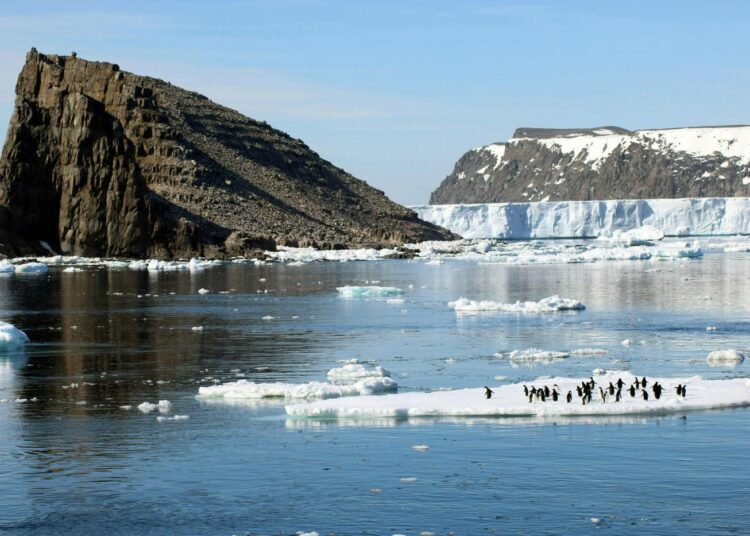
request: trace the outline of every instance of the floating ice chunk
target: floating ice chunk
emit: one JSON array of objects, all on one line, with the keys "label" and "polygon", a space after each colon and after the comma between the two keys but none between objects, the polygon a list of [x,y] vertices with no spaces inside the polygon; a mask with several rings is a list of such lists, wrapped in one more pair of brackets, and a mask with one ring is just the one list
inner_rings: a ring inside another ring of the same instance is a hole
[{"label": "floating ice chunk", "polygon": [[420,452],[425,452],[429,450],[431,446],[423,444],[418,444],[420,445],[415,445],[411,447],[414,450]]},{"label": "floating ice chunk", "polygon": [[415,477],[402,477],[401,479],[400,477],[400,482],[405,483],[412,483],[417,481],[417,478]]},{"label": "floating ice chunk", "polygon": [[706,329],[707,332],[717,331],[717,327],[715,326],[707,326]]},{"label": "floating ice chunk", "polygon": [[15,271],[15,266],[9,261],[5,259],[0,259],[0,273],[11,273]]},{"label": "floating ice chunk", "polygon": [[175,415],[171,417],[161,416],[156,416],[157,422],[172,421],[182,421],[190,419],[189,415]]},{"label": "floating ice chunk", "polygon": [[621,345],[627,347],[632,345],[635,341],[631,339],[624,339],[621,343]]},{"label": "floating ice chunk", "polygon": [[391,304],[404,304],[405,302],[406,301],[402,298],[388,298],[387,300],[386,298],[386,303]]},{"label": "floating ice chunk", "polygon": [[118,407],[122,410],[128,411],[132,409],[132,405],[122,405]]},{"label": "floating ice chunk", "polygon": [[493,378],[497,381],[505,381],[509,378],[506,376],[502,375],[498,375]]},{"label": "floating ice chunk", "polygon": [[199,294],[204,295],[210,293],[210,290],[204,288],[200,288],[198,291]]},{"label": "floating ice chunk", "polygon": [[603,520],[599,518],[595,517],[592,517],[590,520],[592,524],[596,525],[598,526],[603,524]]},{"label": "floating ice chunk", "polygon": [[296,534],[298,536],[320,536],[318,532],[315,531],[307,532],[298,531]]},{"label": "floating ice chunk", "polygon": [[38,262],[30,262],[26,263],[20,264],[15,265],[15,274],[43,274],[48,272],[48,267],[46,264]]},{"label": "floating ice chunk", "polygon": [[618,229],[613,231],[609,236],[603,235],[598,238],[604,240],[611,242],[621,243],[628,246],[651,245],[653,242],[663,240],[665,235],[661,230],[649,225],[645,225],[641,227],[624,231]]},{"label": "floating ice chunk", "polygon": [[323,399],[364,395],[370,395],[397,391],[397,383],[389,377],[371,377],[347,384],[337,384],[322,382],[312,382],[300,384],[282,383],[257,383],[245,380],[240,380],[213,386],[205,386],[199,388],[198,398],[239,399],[281,398],[288,399]]},{"label": "floating ice chunk", "polygon": [[266,315],[261,318],[261,320],[266,321],[270,321],[275,319],[276,318],[270,315]]},{"label": "floating ice chunk", "polygon": [[30,342],[29,337],[24,332],[13,325],[4,321],[0,321],[0,349],[5,348],[16,348]]},{"label": "floating ice chunk", "polygon": [[148,414],[158,409],[159,413],[168,413],[171,408],[171,403],[167,400],[161,400],[156,404],[148,402],[144,402],[138,405],[137,408],[140,412]]},{"label": "floating ice chunk", "polygon": [[575,356],[593,356],[604,355],[608,353],[608,350],[604,349],[590,348],[581,348],[583,349],[578,349],[570,351],[570,355]]},{"label": "floating ice chunk", "polygon": [[520,363],[551,363],[569,357],[569,353],[565,352],[552,351],[548,351],[536,348],[530,348],[523,350],[513,350],[508,356],[511,362]]},{"label": "floating ice chunk", "polygon": [[328,371],[327,376],[329,382],[336,384],[349,384],[357,382],[364,379],[375,378],[391,378],[391,372],[379,366],[369,367],[363,364],[348,362],[342,366]]},{"label": "floating ice chunk", "polygon": [[745,358],[745,353],[734,349],[728,349],[726,350],[718,350],[710,352],[707,358],[708,365],[715,367],[726,366],[736,366],[742,363]]},{"label": "floating ice chunk", "polygon": [[190,328],[192,329],[190,330],[198,332],[199,331],[203,331],[204,327],[202,326],[194,326]]},{"label": "floating ice chunk", "polygon": [[70,266],[63,269],[64,274],[65,273],[70,273],[83,272],[84,270],[80,268],[74,266]]},{"label": "floating ice chunk", "polygon": [[528,301],[524,302],[506,303],[485,300],[481,301],[470,300],[463,297],[447,304],[459,313],[490,312],[523,313],[546,313],[571,310],[582,310],[586,308],[580,301],[555,295],[541,300],[537,302]]},{"label": "floating ice chunk", "polygon": [[[640,397],[625,396],[620,402],[603,403],[595,399],[593,403],[582,405],[575,395],[575,387],[588,378],[573,378],[561,377],[544,380],[547,385],[558,384],[562,393],[574,392],[574,403],[567,403],[565,397],[552,401],[529,403],[520,383],[508,384],[492,387],[495,393],[491,399],[484,398],[484,388],[463,389],[450,391],[412,392],[372,397],[343,398],[335,400],[323,400],[285,406],[287,414],[293,417],[322,418],[391,418],[404,419],[412,417],[485,417],[526,416],[535,417],[598,416],[679,413],[684,412],[750,406],[750,381],[745,378],[722,380],[706,380],[698,376],[683,378],[649,378],[651,382],[658,381],[664,388],[661,398],[644,400]],[[614,383],[621,377],[627,386],[636,379],[631,373],[622,371],[610,371],[598,377],[597,383],[606,385],[610,381]],[[687,384],[689,394],[684,398],[677,395],[674,388],[679,384]]]},{"label": "floating ice chunk", "polygon": [[342,287],[338,287],[337,290],[342,298],[359,298],[401,296],[405,291],[395,287],[375,286],[346,286]]}]

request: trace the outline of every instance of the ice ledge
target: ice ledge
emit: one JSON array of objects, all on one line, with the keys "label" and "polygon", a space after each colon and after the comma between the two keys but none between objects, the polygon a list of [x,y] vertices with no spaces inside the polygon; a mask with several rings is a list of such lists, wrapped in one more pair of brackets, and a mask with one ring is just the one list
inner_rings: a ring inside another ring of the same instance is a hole
[{"label": "ice ledge", "polygon": [[610,235],[617,231],[627,231],[647,225],[662,231],[666,236],[700,236],[750,234],[750,198],[698,198],[544,202],[432,205],[410,206],[424,220],[446,228],[466,238],[542,239],[553,238],[593,238]]}]

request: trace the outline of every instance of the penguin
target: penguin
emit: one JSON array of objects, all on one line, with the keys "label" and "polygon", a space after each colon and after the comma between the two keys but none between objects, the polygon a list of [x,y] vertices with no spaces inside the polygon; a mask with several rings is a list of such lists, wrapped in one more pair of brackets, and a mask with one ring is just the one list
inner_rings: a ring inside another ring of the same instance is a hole
[{"label": "penguin", "polygon": [[610,382],[608,388],[609,394],[612,395],[614,394],[615,390],[615,388],[612,382]]},{"label": "penguin", "polygon": [[629,392],[631,397],[635,397],[636,388],[632,385],[631,385],[629,389]]},{"label": "penguin", "polygon": [[676,392],[678,396],[681,396],[682,394],[682,386],[683,385],[679,384],[678,385],[676,388]]},{"label": "penguin", "polygon": [[688,386],[684,385],[682,387],[682,396],[683,398],[686,397],[686,391],[687,387]]},{"label": "penguin", "polygon": [[593,388],[596,384],[595,379],[594,381],[593,377],[590,377],[590,385],[592,389],[593,389]]},{"label": "penguin", "polygon": [[557,402],[559,397],[558,391],[554,390],[552,392],[552,397],[553,401]]},{"label": "penguin", "polygon": [[495,392],[488,387],[486,386],[484,387],[485,391],[485,395],[486,399],[491,399],[492,395]]},{"label": "penguin", "polygon": [[527,386],[525,384],[523,387],[525,395],[526,396],[528,396],[529,392],[529,390]]},{"label": "penguin", "polygon": [[659,385],[658,382],[653,384],[652,388],[654,395],[655,399],[660,399],[662,389],[660,383]]},{"label": "penguin", "polygon": [[618,402],[621,400],[622,394],[620,389],[618,389],[616,393],[616,397],[615,401]]},{"label": "penguin", "polygon": [[600,386],[599,391],[600,398],[605,399],[605,392]]},{"label": "penguin", "polygon": [[561,390],[558,384],[554,384],[553,389],[554,391],[555,389],[558,393],[559,396],[561,394]]},{"label": "penguin", "polygon": [[545,402],[546,400],[545,393],[540,391],[540,398],[541,402]]},{"label": "penguin", "polygon": [[640,388],[640,382],[639,378],[636,377],[635,382],[635,388],[638,389]]},{"label": "penguin", "polygon": [[582,405],[586,405],[587,403],[587,396],[583,396],[582,399]]},{"label": "penguin", "polygon": [[602,396],[602,402],[603,404],[606,403],[606,393],[602,393],[601,398]]},{"label": "penguin", "polygon": [[583,392],[581,387],[580,386],[576,386],[576,390],[579,398],[583,396]]},{"label": "penguin", "polygon": [[566,398],[567,402],[567,403],[571,403],[573,397],[572,395],[572,391],[569,391]]},{"label": "penguin", "polygon": [[644,390],[642,392],[642,397],[644,401],[648,401],[649,398],[648,391]]},{"label": "penguin", "polygon": [[624,383],[622,379],[620,378],[619,377],[616,383],[617,387],[621,390],[624,385]]},{"label": "penguin", "polygon": [[641,381],[641,384],[643,388],[646,388],[647,386],[647,381],[646,377],[643,377]]},{"label": "penguin", "polygon": [[530,393],[528,396],[529,403],[532,403],[533,401],[533,399],[534,395]]},{"label": "penguin", "polygon": [[549,397],[550,395],[550,390],[548,386],[544,386],[544,393],[545,397]]}]

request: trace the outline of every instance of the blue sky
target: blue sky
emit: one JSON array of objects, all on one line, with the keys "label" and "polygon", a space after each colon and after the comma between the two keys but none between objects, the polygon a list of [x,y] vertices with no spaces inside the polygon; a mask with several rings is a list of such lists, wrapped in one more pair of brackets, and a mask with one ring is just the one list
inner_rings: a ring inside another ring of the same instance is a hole
[{"label": "blue sky", "polygon": [[12,111],[15,79],[28,49],[34,45],[42,52],[66,54],[75,50],[81,57],[118,63],[124,70],[155,76],[196,91],[298,137],[324,157],[404,203],[423,203],[466,149],[509,138],[516,126],[581,127],[608,125],[637,128],[750,123],[750,2],[738,1],[438,1],[257,0],[253,1],[66,1],[4,0],[0,14],[0,133],[2,137]]}]

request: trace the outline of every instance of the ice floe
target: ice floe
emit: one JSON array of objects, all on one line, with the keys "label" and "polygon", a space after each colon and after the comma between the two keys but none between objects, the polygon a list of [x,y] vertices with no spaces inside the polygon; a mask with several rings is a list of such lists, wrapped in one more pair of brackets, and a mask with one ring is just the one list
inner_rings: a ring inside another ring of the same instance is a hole
[{"label": "ice floe", "polygon": [[741,364],[745,358],[745,353],[734,349],[727,349],[725,350],[718,350],[710,352],[707,357],[707,361],[710,366],[718,367],[723,366],[735,366]]},{"label": "ice floe", "polygon": [[143,402],[136,407],[141,412],[147,414],[157,410],[161,413],[168,413],[171,409],[171,402],[167,400],[161,400],[157,403]]},{"label": "ice floe", "polygon": [[324,399],[386,393],[396,391],[398,387],[397,382],[390,377],[390,372],[378,366],[371,367],[358,363],[348,363],[340,367],[332,369],[327,373],[328,382],[320,382],[316,381],[298,384],[277,382],[273,383],[257,383],[243,379],[217,385],[200,387],[197,397],[201,399],[216,399],[231,400],[272,398],[295,399]]},{"label": "ice floe", "polygon": [[[743,378],[723,380],[706,380],[699,376],[683,378],[649,378],[650,382],[658,381],[664,389],[660,399],[644,400],[638,393],[634,398],[627,394],[618,402],[603,402],[597,398],[584,406],[575,394],[575,387],[589,378],[550,378],[538,381],[549,386],[557,384],[562,395],[558,401],[529,403],[523,391],[523,384],[506,384],[492,387],[495,394],[491,399],[486,399],[482,388],[427,392],[413,392],[370,397],[345,398],[286,405],[286,412],[290,417],[335,419],[380,418],[441,417],[538,417],[632,415],[664,414],[750,406],[750,380]],[[596,376],[597,384],[605,386],[621,377],[627,386],[636,379],[631,373],[612,371]],[[677,396],[675,388],[678,384],[684,384],[688,386],[687,397]],[[569,390],[574,393],[573,403],[566,403],[566,394]]]},{"label": "ice floe", "polygon": [[369,286],[349,286],[337,287],[337,291],[342,298],[359,298],[386,297],[401,296],[404,292],[402,289],[394,287],[378,286],[373,285]]},{"label": "ice floe", "polygon": [[0,349],[5,348],[16,348],[30,342],[29,338],[26,333],[9,323],[0,320]]},{"label": "ice floe", "polygon": [[579,310],[585,309],[585,305],[576,299],[565,298],[555,295],[541,300],[537,302],[529,301],[524,302],[518,301],[514,303],[507,303],[485,300],[477,301],[468,299],[463,297],[448,304],[451,307],[458,313],[495,312],[516,313],[526,313],[530,314],[541,313],[549,313],[562,311]]},{"label": "ice floe", "polygon": [[16,274],[44,274],[48,272],[48,267],[46,264],[39,262],[28,262],[24,263],[15,265],[14,269]]},{"label": "ice floe", "polygon": [[570,356],[570,353],[566,352],[544,350],[536,348],[530,348],[523,350],[515,350],[506,355],[512,364],[545,363],[551,363],[559,361]]}]

